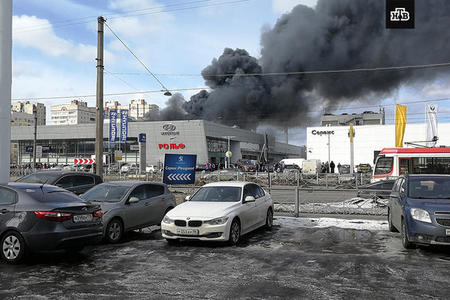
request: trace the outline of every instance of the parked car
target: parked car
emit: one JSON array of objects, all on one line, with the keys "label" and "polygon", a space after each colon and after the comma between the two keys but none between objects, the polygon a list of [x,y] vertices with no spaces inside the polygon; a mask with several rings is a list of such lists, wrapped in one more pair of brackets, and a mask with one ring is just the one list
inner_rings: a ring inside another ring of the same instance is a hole
[{"label": "parked car", "polygon": [[135,163],[127,163],[123,165],[122,165],[120,170],[122,174],[123,173],[134,173],[138,171],[139,169],[137,164]]},{"label": "parked car", "polygon": [[358,186],[357,197],[368,198],[374,198],[389,199],[395,180],[384,180],[378,182],[365,185],[361,186]]},{"label": "parked car", "polygon": [[82,172],[51,171],[41,171],[23,177],[18,180],[18,182],[29,183],[37,183],[53,185],[57,186],[72,192],[79,195],[85,192],[94,186],[103,182],[101,177],[95,174],[90,174]]},{"label": "parked car", "polygon": [[400,231],[404,248],[414,248],[417,244],[422,245],[450,245],[450,175],[401,175],[395,182],[390,198],[388,208],[388,218],[389,228],[391,232]]},{"label": "parked car", "polygon": [[103,219],[105,225],[103,235],[106,241],[113,243],[119,242],[125,232],[146,227],[153,225],[159,225],[165,214],[171,209],[176,206],[175,198],[165,184],[148,182],[132,181],[118,181],[99,184],[81,196],[83,199],[92,203],[99,204],[104,212]]},{"label": "parked car", "polygon": [[162,236],[170,243],[174,243],[181,239],[190,239],[208,241],[227,241],[233,245],[238,243],[242,235],[262,226],[271,229],[273,222],[273,201],[270,194],[266,193],[259,185],[253,183],[243,182],[219,182],[204,185],[192,197],[188,197],[186,202],[182,203],[166,214],[161,224]]},{"label": "parked car", "polygon": [[370,164],[360,164],[358,165],[357,165],[356,169],[357,173],[371,173],[372,171],[372,166],[371,168]]},{"label": "parked car", "polygon": [[245,172],[253,172],[257,171],[257,161],[255,160],[243,160],[239,162],[238,161],[238,165],[241,170]]},{"label": "parked car", "polygon": [[86,204],[77,196],[61,188],[49,185],[26,183],[11,183],[7,185],[0,185],[0,215],[1,257],[8,263],[20,263],[28,253],[46,250],[63,249],[81,250],[84,245],[98,243],[102,237],[102,214],[99,205]]},{"label": "parked car", "polygon": [[159,170],[158,166],[154,165],[147,165],[146,168],[146,173],[154,173],[159,171]]}]

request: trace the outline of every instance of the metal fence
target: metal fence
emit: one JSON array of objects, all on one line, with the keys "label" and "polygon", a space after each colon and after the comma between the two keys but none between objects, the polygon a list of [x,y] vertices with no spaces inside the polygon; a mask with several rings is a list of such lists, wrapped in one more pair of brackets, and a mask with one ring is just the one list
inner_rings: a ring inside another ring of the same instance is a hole
[{"label": "metal fence", "polygon": [[[203,172],[197,172],[195,185],[183,186],[168,186],[174,194],[178,203],[182,203],[187,195],[191,195],[204,184],[219,181],[247,181],[257,183],[270,193],[275,203],[275,212],[297,216],[302,213],[315,214],[354,214],[383,215],[387,214],[386,201],[375,196],[364,198],[357,197],[360,185],[368,184],[370,180],[370,174],[359,173],[342,175],[336,174],[320,174],[308,175],[297,172],[274,173],[258,172],[253,173],[217,171],[213,172]],[[134,172],[130,173],[106,173],[103,181],[132,180],[138,180],[156,182],[162,182],[163,173],[155,172],[140,175]],[[31,173],[32,169],[11,169],[11,176],[12,180]],[[364,192],[371,192],[365,188]]]}]

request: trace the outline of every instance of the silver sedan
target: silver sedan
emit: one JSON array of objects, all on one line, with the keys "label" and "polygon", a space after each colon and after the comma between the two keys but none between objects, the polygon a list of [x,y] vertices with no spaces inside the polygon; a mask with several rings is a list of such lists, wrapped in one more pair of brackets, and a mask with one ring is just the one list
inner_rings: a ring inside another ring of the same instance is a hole
[{"label": "silver sedan", "polygon": [[116,243],[120,241],[125,232],[154,225],[159,225],[167,212],[176,206],[175,198],[165,184],[148,182],[132,181],[116,181],[101,184],[94,187],[84,194],[82,198],[87,201],[100,204],[103,212],[104,236],[105,240],[111,243]]}]

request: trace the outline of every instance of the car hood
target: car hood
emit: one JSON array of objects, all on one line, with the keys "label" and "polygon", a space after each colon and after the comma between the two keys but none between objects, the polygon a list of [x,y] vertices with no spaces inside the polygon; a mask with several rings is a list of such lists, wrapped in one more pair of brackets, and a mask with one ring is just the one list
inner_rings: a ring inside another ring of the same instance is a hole
[{"label": "car hood", "polygon": [[189,217],[206,218],[204,219],[222,217],[228,215],[232,211],[240,206],[240,202],[213,202],[191,201],[180,204],[173,209],[166,215],[170,218],[182,218]]}]

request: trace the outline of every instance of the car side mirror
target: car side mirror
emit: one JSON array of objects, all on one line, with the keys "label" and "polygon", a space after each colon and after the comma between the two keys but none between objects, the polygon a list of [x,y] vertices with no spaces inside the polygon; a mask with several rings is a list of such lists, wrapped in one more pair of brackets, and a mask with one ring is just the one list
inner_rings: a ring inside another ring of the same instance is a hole
[{"label": "car side mirror", "polygon": [[186,196],[185,199],[185,201],[190,201],[191,197],[192,196]]},{"label": "car side mirror", "polygon": [[251,196],[246,196],[245,200],[244,198],[244,203],[253,202],[255,202],[256,198],[255,200],[255,197]]},{"label": "car side mirror", "polygon": [[128,202],[131,203],[136,203],[140,201],[139,198],[135,197],[131,197]]}]

